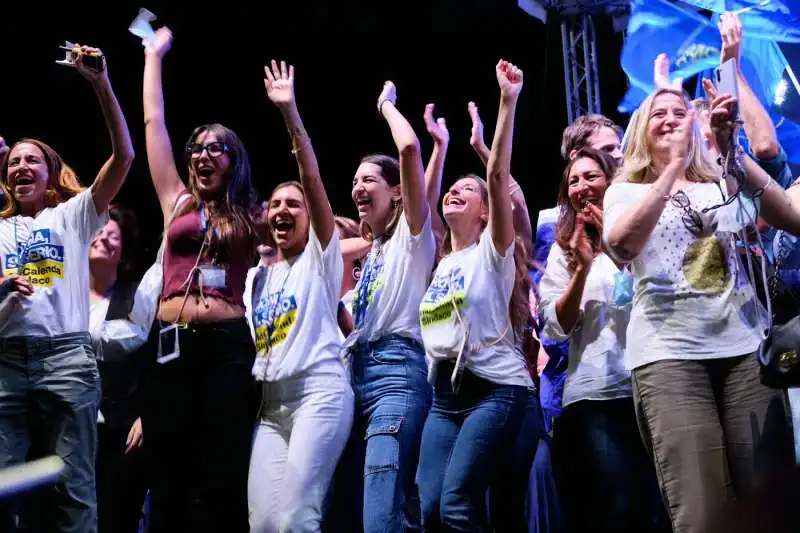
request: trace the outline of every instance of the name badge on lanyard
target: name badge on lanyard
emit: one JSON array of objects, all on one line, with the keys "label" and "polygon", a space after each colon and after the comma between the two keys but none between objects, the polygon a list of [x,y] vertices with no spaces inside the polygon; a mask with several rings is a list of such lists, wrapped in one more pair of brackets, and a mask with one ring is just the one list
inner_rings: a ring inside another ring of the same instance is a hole
[{"label": "name badge on lanyard", "polygon": [[370,253],[361,273],[361,275],[353,303],[353,311],[354,327],[358,330],[363,324],[366,317],[366,311],[369,301],[369,293],[370,287],[377,279],[380,268],[379,259],[381,248]]},{"label": "name badge on lanyard", "polygon": [[198,266],[201,272],[203,284],[210,288],[220,289],[226,287],[226,271],[224,268],[217,265],[209,264],[205,264]]},{"label": "name badge on lanyard", "polygon": [[[227,279],[227,273],[224,267],[213,264],[201,264],[199,267],[202,278],[202,284],[210,288],[219,289],[226,287]],[[201,231],[205,239],[208,229],[208,221],[204,205],[201,205],[200,213]]]}]

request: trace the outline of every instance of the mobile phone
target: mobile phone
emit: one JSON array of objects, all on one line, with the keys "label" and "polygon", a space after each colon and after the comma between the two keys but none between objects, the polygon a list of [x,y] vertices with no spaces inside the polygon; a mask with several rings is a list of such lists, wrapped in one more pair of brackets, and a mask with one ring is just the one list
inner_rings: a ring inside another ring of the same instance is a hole
[{"label": "mobile phone", "polygon": [[737,99],[737,104],[734,105],[731,115],[732,120],[738,119],[738,101],[739,97],[737,80],[738,76],[738,67],[735,59],[729,59],[715,69],[716,87],[719,94],[729,94]]}]

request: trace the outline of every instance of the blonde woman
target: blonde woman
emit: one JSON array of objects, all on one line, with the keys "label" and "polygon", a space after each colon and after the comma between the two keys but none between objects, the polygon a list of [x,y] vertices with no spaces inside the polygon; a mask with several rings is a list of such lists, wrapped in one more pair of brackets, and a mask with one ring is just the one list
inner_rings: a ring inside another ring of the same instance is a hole
[{"label": "blonde woman", "polygon": [[635,285],[632,311],[627,334],[626,368],[632,371],[633,392],[640,431],[654,459],[660,485],[675,533],[704,531],[726,502],[744,493],[757,477],[758,454],[783,428],[785,421],[781,395],[760,385],[755,354],[762,337],[763,315],[735,251],[735,228],[725,221],[721,205],[727,198],[726,188],[720,181],[721,170],[708,158],[692,108],[682,92],[662,88],[646,99],[633,122],[622,169],[604,197],[604,240],[612,257],[630,263]]}]

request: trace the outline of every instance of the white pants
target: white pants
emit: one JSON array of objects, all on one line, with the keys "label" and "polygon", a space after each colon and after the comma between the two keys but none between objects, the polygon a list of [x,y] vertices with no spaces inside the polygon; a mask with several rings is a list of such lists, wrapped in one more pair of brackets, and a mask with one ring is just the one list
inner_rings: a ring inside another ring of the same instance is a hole
[{"label": "white pants", "polygon": [[318,372],[264,385],[264,402],[252,452],[248,485],[249,516],[251,533],[319,533],[323,503],[338,461],[350,434],[354,408],[353,392],[342,368],[338,367],[325,373]]}]

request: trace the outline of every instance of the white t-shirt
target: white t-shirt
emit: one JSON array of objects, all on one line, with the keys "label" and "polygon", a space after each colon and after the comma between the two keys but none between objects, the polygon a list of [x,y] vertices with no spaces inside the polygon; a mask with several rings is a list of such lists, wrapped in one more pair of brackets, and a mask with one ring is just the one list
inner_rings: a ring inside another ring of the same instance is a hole
[{"label": "white t-shirt", "polygon": [[[108,213],[98,214],[89,188],[69,200],[53,208],[46,208],[35,218],[20,215],[0,220],[0,252],[4,276],[20,273],[29,278],[35,288],[32,296],[19,299],[20,312],[13,313],[0,327],[0,337],[22,336],[43,337],[89,331],[89,282],[88,251],[91,241],[108,220]],[[24,258],[20,269],[20,250]]]},{"label": "white t-shirt", "polygon": [[259,356],[265,353],[268,342],[272,350],[267,357],[266,381],[276,381],[296,376],[311,369],[318,370],[325,365],[342,370],[341,351],[337,313],[343,268],[343,262],[338,235],[335,231],[325,251],[312,228],[309,232],[309,240],[303,252],[290,260],[277,262],[268,267],[259,267],[253,281],[251,294],[245,294],[247,301],[252,294],[252,321],[255,332],[256,349]]},{"label": "white t-shirt", "polygon": [[555,341],[569,340],[568,366],[564,385],[562,406],[582,400],[608,400],[632,397],[630,372],[625,369],[626,330],[628,325],[632,304],[616,305],[614,296],[615,276],[620,270],[606,254],[599,254],[594,259],[585,283],[580,305],[579,318],[571,332],[565,332],[559,323],[556,311],[556,302],[565,291],[572,277],[564,250],[555,242],[550,250],[545,273],[539,284],[540,304],[544,321],[543,335]]},{"label": "white t-shirt", "polygon": [[[699,360],[740,356],[756,351],[762,337],[762,306],[758,303],[735,249],[734,234],[717,230],[717,209],[702,214],[703,230],[698,239],[686,226],[693,226],[690,217],[670,198],[643,249],[631,263],[634,280],[633,308],[627,334],[626,368],[631,370],[652,362],[664,360]],[[604,200],[604,239],[619,218],[648,192],[651,184],[613,183],[607,191]],[[699,213],[705,208],[721,204],[725,197],[724,188],[714,183],[695,183],[683,188],[693,210]]]},{"label": "white t-shirt", "polygon": [[[375,241],[362,269],[362,273],[354,292],[352,312],[355,328],[344,344],[348,347],[358,342],[372,342],[386,336],[394,334],[420,341],[419,306],[427,288],[434,262],[436,250],[435,238],[432,229],[430,212],[418,236],[412,236],[405,214],[401,214],[393,234],[384,244],[379,239]],[[359,326],[359,313],[364,315],[363,323]],[[361,301],[366,296],[367,305],[363,309]],[[367,283],[363,291],[361,286]]]},{"label": "white t-shirt", "polygon": [[[495,248],[490,233],[487,229],[481,236],[479,243],[449,255],[439,262],[432,281],[418,309],[422,335],[429,366],[429,381],[434,382],[437,363],[446,360],[456,360],[464,339],[466,324],[470,327],[469,338],[463,356],[466,368],[479,377],[497,384],[531,387],[532,383],[521,349],[516,345],[509,316],[509,306],[515,282],[514,243],[501,256]],[[454,312],[458,305],[459,313]]]}]

